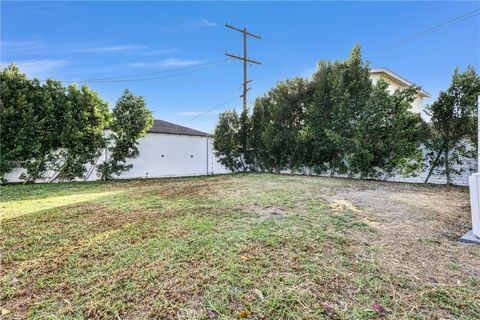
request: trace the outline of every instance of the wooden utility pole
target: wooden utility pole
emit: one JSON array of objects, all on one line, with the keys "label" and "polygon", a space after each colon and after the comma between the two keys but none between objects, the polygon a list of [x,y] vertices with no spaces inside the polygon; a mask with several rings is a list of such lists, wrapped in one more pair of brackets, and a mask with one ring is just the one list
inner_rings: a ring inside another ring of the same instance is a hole
[{"label": "wooden utility pole", "polygon": [[256,61],[252,59],[248,59],[247,54],[247,35],[257,39],[261,39],[261,37],[252,33],[248,32],[246,28],[241,29],[232,26],[227,23],[226,22],[225,26],[233,30],[243,33],[243,38],[244,50],[243,57],[242,57],[226,52],[225,55],[232,58],[243,61],[243,76],[244,80],[242,86],[243,84],[243,93],[241,96],[243,99],[243,110],[246,111],[247,109],[247,91],[252,88],[247,88],[247,84],[253,80],[247,80],[247,63],[251,63],[261,65],[261,62]]}]

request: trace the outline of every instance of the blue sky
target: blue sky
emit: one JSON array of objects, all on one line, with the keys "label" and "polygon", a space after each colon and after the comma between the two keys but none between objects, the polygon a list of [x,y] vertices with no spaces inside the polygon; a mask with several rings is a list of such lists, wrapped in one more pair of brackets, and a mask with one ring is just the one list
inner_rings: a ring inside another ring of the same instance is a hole
[{"label": "blue sky", "polygon": [[[1,66],[15,61],[28,76],[44,79],[49,77],[61,80],[81,80],[112,77],[151,72],[156,74],[129,78],[162,78],[135,82],[87,83],[113,106],[125,88],[144,97],[155,118],[174,122],[210,132],[214,129],[219,112],[232,108],[241,109],[242,62],[238,61],[223,61],[225,51],[242,54],[242,35],[224,27],[225,22],[248,29],[262,36],[262,40],[249,39],[249,56],[264,63],[260,66],[248,67],[252,89],[249,93],[250,106],[255,97],[263,94],[278,81],[295,76],[309,76],[319,60],[345,59],[356,42],[362,45],[364,58],[374,67],[387,67],[407,79],[420,85],[435,96],[448,86],[454,67],[458,66],[463,69],[470,64],[480,71],[480,20],[478,15],[455,24],[450,24],[422,37],[405,41],[405,38],[480,7],[479,2],[246,2],[34,2],[9,2],[1,1]],[[208,114],[191,121],[198,114],[231,99],[235,99]]]}]

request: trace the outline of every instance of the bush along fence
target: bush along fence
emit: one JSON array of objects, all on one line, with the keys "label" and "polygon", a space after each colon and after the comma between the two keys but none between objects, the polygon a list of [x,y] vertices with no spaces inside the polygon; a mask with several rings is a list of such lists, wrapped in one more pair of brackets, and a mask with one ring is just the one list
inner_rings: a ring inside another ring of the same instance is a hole
[{"label": "bush along fence", "polygon": [[[114,175],[128,170],[132,167],[127,164],[127,160],[138,156],[137,140],[144,135],[152,125],[153,119],[142,97],[136,97],[126,89],[111,112],[107,103],[85,85],[79,89],[74,83],[65,88],[60,81],[48,80],[42,83],[37,79],[27,79],[25,74],[22,74],[16,65],[11,64],[0,71],[0,94],[2,98],[0,102],[0,133],[1,139],[0,162],[0,178],[4,183],[6,174],[18,171],[21,179],[27,183],[45,179],[47,175],[52,177],[48,180],[67,181],[86,179],[91,172],[87,168],[95,166],[98,174],[103,180],[110,179]],[[99,157],[107,149],[109,157],[98,161]]]},{"label": "bush along fence", "polygon": [[411,106],[419,87],[414,86],[389,92],[387,83],[381,79],[373,86],[368,64],[361,59],[361,49],[358,44],[352,49],[349,59],[335,62],[319,61],[317,70],[311,79],[297,78],[279,82],[263,96],[256,99],[252,113],[244,109],[239,116],[234,110],[221,113],[214,134],[214,148],[223,165],[233,171],[289,172],[401,181],[455,184],[466,184],[465,176],[476,170],[477,130],[476,122],[478,97],[480,93],[480,80],[473,67],[469,66],[463,73],[455,69],[449,89],[441,92],[436,100],[424,110],[431,120],[427,124],[419,114],[412,112]]}]

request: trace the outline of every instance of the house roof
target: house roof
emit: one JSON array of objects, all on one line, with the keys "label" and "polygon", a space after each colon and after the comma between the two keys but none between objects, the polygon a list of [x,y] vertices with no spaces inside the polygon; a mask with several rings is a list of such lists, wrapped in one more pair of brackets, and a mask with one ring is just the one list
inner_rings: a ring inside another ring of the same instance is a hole
[{"label": "house roof", "polygon": [[208,133],[193,129],[162,120],[154,120],[153,127],[147,132],[152,133],[174,134],[181,135],[198,136],[202,136],[206,137],[210,135]]},{"label": "house roof", "polygon": [[[371,74],[382,74],[394,81],[406,86],[409,86],[416,85],[397,74],[387,68],[382,67],[380,68],[372,68],[370,71]],[[424,97],[430,98],[431,94],[421,89],[419,92],[420,95]]]}]

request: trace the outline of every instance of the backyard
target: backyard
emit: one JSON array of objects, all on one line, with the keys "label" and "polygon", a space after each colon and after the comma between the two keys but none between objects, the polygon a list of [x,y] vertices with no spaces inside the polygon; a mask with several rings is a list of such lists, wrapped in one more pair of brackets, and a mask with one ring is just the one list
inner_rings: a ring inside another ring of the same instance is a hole
[{"label": "backyard", "polygon": [[258,174],[231,175],[189,178],[33,185],[11,185],[1,187],[1,259],[0,294],[2,317],[8,319],[38,318],[203,319],[373,319],[381,317],[392,319],[480,319],[480,251],[478,246],[462,244],[457,241],[470,227],[468,188],[352,180],[348,179]]}]

